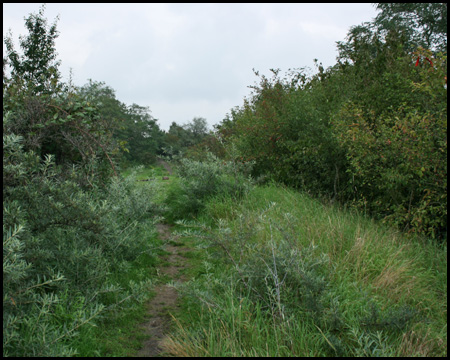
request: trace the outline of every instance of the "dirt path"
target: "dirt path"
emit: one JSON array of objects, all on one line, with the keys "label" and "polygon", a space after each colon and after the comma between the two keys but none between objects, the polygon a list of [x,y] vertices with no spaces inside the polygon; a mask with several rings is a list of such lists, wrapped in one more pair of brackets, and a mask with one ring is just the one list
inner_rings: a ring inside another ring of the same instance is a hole
[{"label": "dirt path", "polygon": [[[137,357],[153,357],[158,356],[162,353],[161,344],[167,334],[170,327],[171,319],[169,313],[174,311],[177,306],[178,295],[176,290],[166,284],[162,284],[155,287],[156,296],[148,303],[148,312],[149,320],[145,323],[141,325],[144,331],[149,335],[149,339],[143,344],[143,348],[137,353]],[[157,228],[159,235],[162,240],[167,240],[171,239],[171,243],[166,245],[165,250],[169,253],[165,259],[170,264],[159,269],[160,276],[166,275],[175,282],[183,282],[188,280],[178,272],[187,267],[187,259],[182,255],[191,249],[181,246],[176,246],[172,245],[176,239],[171,238],[171,230],[170,226],[158,223]]]},{"label": "dirt path", "polygon": [[169,175],[172,175],[172,169],[170,165],[165,161],[161,159],[158,159],[158,163],[161,165],[168,171]]}]

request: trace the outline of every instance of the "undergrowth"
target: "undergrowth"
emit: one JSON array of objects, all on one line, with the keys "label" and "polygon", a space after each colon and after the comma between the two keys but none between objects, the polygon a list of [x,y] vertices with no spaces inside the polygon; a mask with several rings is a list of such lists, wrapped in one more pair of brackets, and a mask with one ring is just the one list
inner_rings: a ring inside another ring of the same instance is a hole
[{"label": "undergrowth", "polygon": [[334,207],[326,206],[302,194],[275,186],[255,187],[238,202],[225,196],[215,196],[206,203],[198,221],[180,221],[178,225],[185,229],[178,234],[191,239],[199,249],[204,249],[204,260],[196,277],[178,289],[184,294],[186,314],[176,317],[178,329],[165,343],[166,350],[174,355],[199,356],[446,356],[446,248],[420,238],[410,239],[387,227],[355,213],[344,212]]},{"label": "undergrowth", "polygon": [[207,159],[204,161],[199,161],[186,158],[181,159],[176,169],[179,178],[168,190],[166,204],[169,210],[165,215],[166,219],[170,222],[186,218],[193,218],[203,209],[209,198],[217,196],[225,196],[234,199],[238,199],[248,192],[251,187],[251,181],[249,177],[249,173],[251,169],[251,163],[244,164],[233,160],[227,161],[219,159],[211,153],[207,153]]},{"label": "undergrowth", "polygon": [[[120,314],[125,313],[146,296],[151,282],[150,276],[133,272],[133,267],[140,262],[147,266],[155,262],[156,256],[155,223],[161,208],[152,201],[155,190],[151,185],[136,187],[134,174],[125,179],[117,177],[103,188],[95,187],[88,191],[78,185],[78,171],[65,172],[55,164],[54,158],[50,156],[41,162],[35,153],[23,151],[20,137],[11,135],[4,137],[5,160],[9,165],[4,167],[5,174],[16,182],[4,187],[3,222],[3,356],[65,356],[98,354],[101,347],[90,340],[96,339],[96,328]],[[25,167],[26,162],[32,163],[34,167]],[[28,185],[21,187],[20,181]]]}]

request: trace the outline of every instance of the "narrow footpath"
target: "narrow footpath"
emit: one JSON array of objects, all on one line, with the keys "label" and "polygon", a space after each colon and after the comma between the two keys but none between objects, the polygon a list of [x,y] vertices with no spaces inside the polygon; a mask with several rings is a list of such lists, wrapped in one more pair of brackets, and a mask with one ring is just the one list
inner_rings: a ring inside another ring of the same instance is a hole
[{"label": "narrow footpath", "polygon": [[171,166],[165,161],[161,159],[158,159],[158,164],[164,167],[164,169],[170,174],[168,175],[172,175],[173,172]]},{"label": "narrow footpath", "polygon": [[[176,289],[166,284],[162,284],[153,288],[157,295],[147,304],[149,321],[140,325],[144,332],[149,335],[149,339],[143,344],[143,348],[137,353],[137,357],[152,357],[159,356],[163,350],[161,345],[170,328],[171,320],[170,313],[177,309],[178,294]],[[163,224],[158,224],[157,228],[160,238],[167,243],[165,250],[169,253],[164,259],[168,264],[168,266],[163,266],[159,268],[159,276],[163,277],[165,276],[174,282],[183,282],[187,280],[184,275],[180,274],[180,271],[188,267],[188,260],[182,255],[192,249],[182,246],[171,236],[171,226]]]}]

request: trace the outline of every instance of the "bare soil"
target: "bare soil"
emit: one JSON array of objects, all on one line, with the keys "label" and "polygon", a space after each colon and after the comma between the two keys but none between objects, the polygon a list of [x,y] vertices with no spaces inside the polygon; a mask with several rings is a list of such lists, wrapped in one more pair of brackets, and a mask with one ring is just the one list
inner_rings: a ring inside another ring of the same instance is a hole
[{"label": "bare soil", "polygon": [[[170,313],[177,309],[178,294],[176,289],[166,284],[161,284],[154,288],[156,295],[148,304],[148,314],[149,320],[141,325],[144,332],[149,335],[148,340],[143,344],[143,348],[137,353],[137,357],[153,357],[160,356],[162,352],[161,344],[170,330],[171,320]],[[183,282],[187,280],[179,271],[188,266],[188,260],[182,255],[191,249],[189,248],[167,244],[165,250],[170,253],[164,259],[170,264],[159,269],[160,276],[167,275],[173,282]],[[171,236],[171,226],[163,224],[158,224],[157,229],[161,239],[169,241],[173,244],[176,240]]]}]

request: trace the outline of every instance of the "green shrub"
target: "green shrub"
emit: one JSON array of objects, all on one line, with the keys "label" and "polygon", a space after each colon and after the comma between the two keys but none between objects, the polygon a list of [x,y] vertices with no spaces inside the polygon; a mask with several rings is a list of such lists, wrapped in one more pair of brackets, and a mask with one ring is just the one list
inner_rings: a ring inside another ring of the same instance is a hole
[{"label": "green shrub", "polygon": [[144,252],[150,253],[151,245],[148,240],[154,232],[154,226],[149,226],[159,210],[153,203],[154,185],[136,186],[134,176],[123,179],[115,178],[111,182],[87,191],[78,185],[78,176],[85,176],[75,171],[67,173],[55,164],[53,156],[47,156],[44,162],[33,151],[23,151],[22,137],[11,134],[3,134],[4,163],[3,182],[3,314],[4,321],[3,356],[70,356],[77,352],[70,345],[72,339],[80,334],[78,329],[94,324],[106,310],[126,306],[125,300],[140,295],[143,284],[120,285],[112,280],[110,275],[127,266]]},{"label": "green shrub", "polygon": [[228,196],[235,199],[239,199],[250,189],[251,181],[248,174],[250,170],[251,164],[246,164],[235,161],[229,161],[221,160],[209,152],[207,161],[198,161],[185,158],[180,160],[177,170],[179,180],[169,189],[167,197],[167,204],[169,208],[167,218],[172,221],[186,217],[192,217],[198,214],[204,207],[207,199],[219,195]]},{"label": "green shrub", "polygon": [[335,122],[336,132],[342,145],[346,148],[350,165],[347,171],[352,177],[351,186],[346,190],[352,193],[356,205],[377,217],[384,218],[403,229],[433,237],[443,237],[446,230],[447,222],[447,126],[446,113],[434,114],[420,113],[410,108],[400,108],[388,116],[376,118],[376,125],[371,125],[372,121],[364,117],[362,111],[350,103],[342,109]]}]

